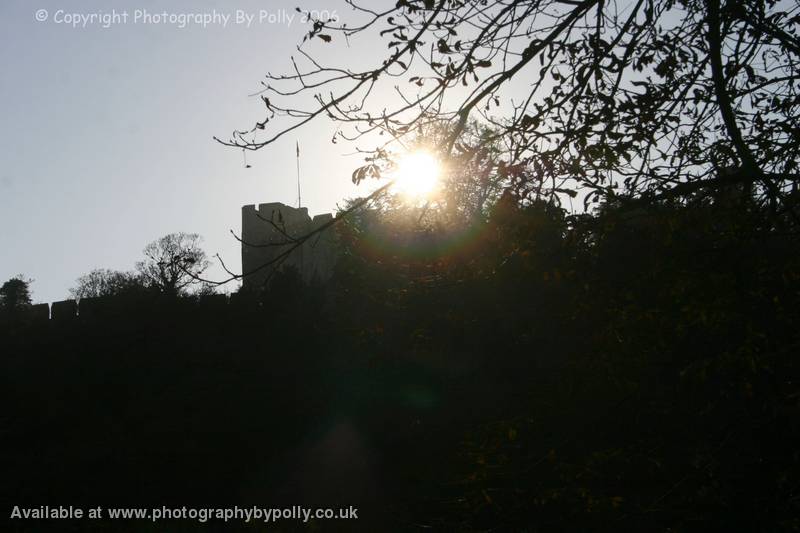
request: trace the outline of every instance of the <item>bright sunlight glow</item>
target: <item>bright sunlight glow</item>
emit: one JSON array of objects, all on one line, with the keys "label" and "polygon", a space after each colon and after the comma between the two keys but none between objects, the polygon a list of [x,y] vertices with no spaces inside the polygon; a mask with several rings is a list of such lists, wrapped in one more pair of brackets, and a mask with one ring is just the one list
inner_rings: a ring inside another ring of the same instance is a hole
[{"label": "bright sunlight glow", "polygon": [[421,198],[430,195],[438,183],[440,175],[440,166],[438,160],[432,155],[425,151],[415,151],[404,156],[398,163],[394,188],[403,195],[412,198]]}]

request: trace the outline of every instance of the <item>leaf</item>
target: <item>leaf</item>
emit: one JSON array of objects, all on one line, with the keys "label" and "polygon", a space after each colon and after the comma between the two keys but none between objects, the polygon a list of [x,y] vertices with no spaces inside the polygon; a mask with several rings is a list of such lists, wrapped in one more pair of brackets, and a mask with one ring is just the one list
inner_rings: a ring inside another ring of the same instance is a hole
[{"label": "leaf", "polygon": [[520,127],[523,129],[533,128],[537,128],[539,124],[539,120],[531,115],[525,115],[521,121]]},{"label": "leaf", "polygon": [[364,174],[364,167],[359,167],[353,172],[352,177],[352,183],[357,184],[361,181],[363,180]]},{"label": "leaf", "polygon": [[318,34],[317,37],[318,37],[324,41],[327,42],[331,42],[332,39],[330,35],[324,34]]}]

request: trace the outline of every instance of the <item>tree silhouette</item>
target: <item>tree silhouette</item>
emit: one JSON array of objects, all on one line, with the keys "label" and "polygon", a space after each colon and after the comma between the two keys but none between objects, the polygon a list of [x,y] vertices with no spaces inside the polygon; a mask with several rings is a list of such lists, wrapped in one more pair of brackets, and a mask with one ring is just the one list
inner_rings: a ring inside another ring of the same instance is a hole
[{"label": "tree silhouette", "polygon": [[6,281],[0,288],[0,308],[12,313],[20,309],[31,305],[32,301],[30,288],[29,286],[32,280],[26,278],[21,274]]},{"label": "tree silhouette", "polygon": [[181,232],[169,234],[147,245],[143,252],[147,259],[136,263],[136,270],[149,285],[165,295],[176,296],[184,294],[189,286],[200,283],[198,277],[209,265],[205,252],[200,248],[201,238],[198,234]]},{"label": "tree silhouette", "polygon": [[[544,191],[556,198],[582,194],[586,203],[623,193],[653,197],[693,197],[731,185],[747,188],[776,218],[791,217],[796,223],[797,156],[800,145],[798,65],[800,42],[795,32],[800,6],[775,2],[703,0],[638,0],[629,4],[598,0],[502,0],[494,3],[475,0],[400,0],[383,11],[348,0],[353,10],[348,20],[315,20],[287,74],[267,74],[260,93],[266,113],[252,128],[236,131],[222,144],[257,151],[314,119],[327,117],[337,125],[334,142],[357,140],[366,143],[367,166],[354,174],[354,181],[381,175],[395,148],[432,124],[447,123],[451,133],[437,145],[446,157],[477,157],[486,143],[501,142],[504,154],[492,162],[491,172],[510,180],[519,194]],[[310,45],[351,47],[336,65],[327,65],[316,58]],[[477,144],[469,142],[468,124],[474,118],[491,126],[496,133]],[[376,39],[385,42],[384,53],[376,53]]]},{"label": "tree silhouette", "polygon": [[141,274],[133,272],[126,272],[107,269],[96,269],[76,279],[76,287],[70,289],[70,295],[74,298],[87,298],[107,296],[115,296],[143,291],[147,289],[146,283]]}]

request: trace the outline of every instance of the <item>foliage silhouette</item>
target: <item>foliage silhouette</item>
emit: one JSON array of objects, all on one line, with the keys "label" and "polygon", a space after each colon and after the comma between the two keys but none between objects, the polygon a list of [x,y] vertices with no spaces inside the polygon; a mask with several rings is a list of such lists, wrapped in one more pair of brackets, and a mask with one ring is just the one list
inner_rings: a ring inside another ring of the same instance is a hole
[{"label": "foliage silhouette", "polygon": [[[346,19],[315,20],[287,74],[267,74],[261,93],[266,115],[251,128],[235,131],[223,144],[247,150],[261,149],[313,120],[330,118],[337,126],[334,141],[369,143],[366,165],[354,173],[354,181],[384,175],[400,145],[432,126],[447,122],[450,133],[437,144],[443,158],[478,158],[487,144],[498,143],[503,151],[487,171],[512,181],[517,196],[546,193],[556,198],[579,195],[588,203],[619,195],[682,197],[712,192],[731,183],[752,187],[754,201],[770,207],[774,219],[797,218],[795,193],[798,177],[797,68],[800,46],[793,30],[800,8],[780,2],[746,2],[640,0],[628,6],[618,2],[541,0],[482,2],[475,0],[403,0],[380,11],[348,0],[352,10]],[[330,66],[315,57],[313,46],[369,47],[367,53],[343,53],[339,62]],[[491,127],[495,134],[475,143],[468,130],[471,119]],[[375,39],[386,43],[385,53],[375,53]]]},{"label": "foliage silhouette", "polygon": [[30,306],[32,302],[31,297],[30,284],[32,280],[26,278],[21,274],[4,282],[0,289],[0,305],[6,312],[13,312],[25,307]]},{"label": "foliage silhouette", "polygon": [[146,292],[148,288],[142,275],[132,272],[125,272],[106,269],[96,269],[76,279],[76,286],[69,291],[71,296],[76,299],[128,295]]},{"label": "foliage silhouette", "polygon": [[150,287],[168,296],[176,296],[185,294],[189,287],[199,283],[198,278],[208,266],[209,262],[204,251],[200,248],[201,238],[198,234],[190,234],[181,232],[169,234],[147,245],[143,252],[147,259],[136,263],[136,270]]}]

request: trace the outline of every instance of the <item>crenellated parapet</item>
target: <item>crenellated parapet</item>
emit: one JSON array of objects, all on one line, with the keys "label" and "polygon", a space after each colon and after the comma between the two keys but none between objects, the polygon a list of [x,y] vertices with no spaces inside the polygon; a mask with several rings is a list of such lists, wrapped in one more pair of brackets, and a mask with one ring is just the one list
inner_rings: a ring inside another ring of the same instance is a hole
[{"label": "crenellated parapet", "polygon": [[335,232],[331,229],[326,229],[297,246],[298,240],[333,220],[333,214],[320,214],[310,218],[307,208],[294,208],[278,202],[246,205],[242,207],[242,268],[245,275],[243,282],[245,287],[257,289],[262,286],[275,268],[285,268],[289,266],[297,269],[306,283],[327,281],[332,274],[336,259]]},{"label": "crenellated parapet", "polygon": [[259,302],[246,292],[229,295],[223,294],[216,294],[173,299],[155,298],[149,297],[135,298],[111,296],[64,300],[51,303],[37,304],[20,309],[12,315],[0,313],[0,324],[12,321],[32,323],[48,322],[61,324],[130,321],[150,316],[164,316],[220,318],[231,315],[251,314],[260,308]]},{"label": "crenellated parapet", "polygon": [[78,306],[76,300],[65,300],[61,301],[53,302],[50,307],[50,316],[52,320],[57,320],[61,321],[66,320],[71,320],[77,317],[78,311]]}]

